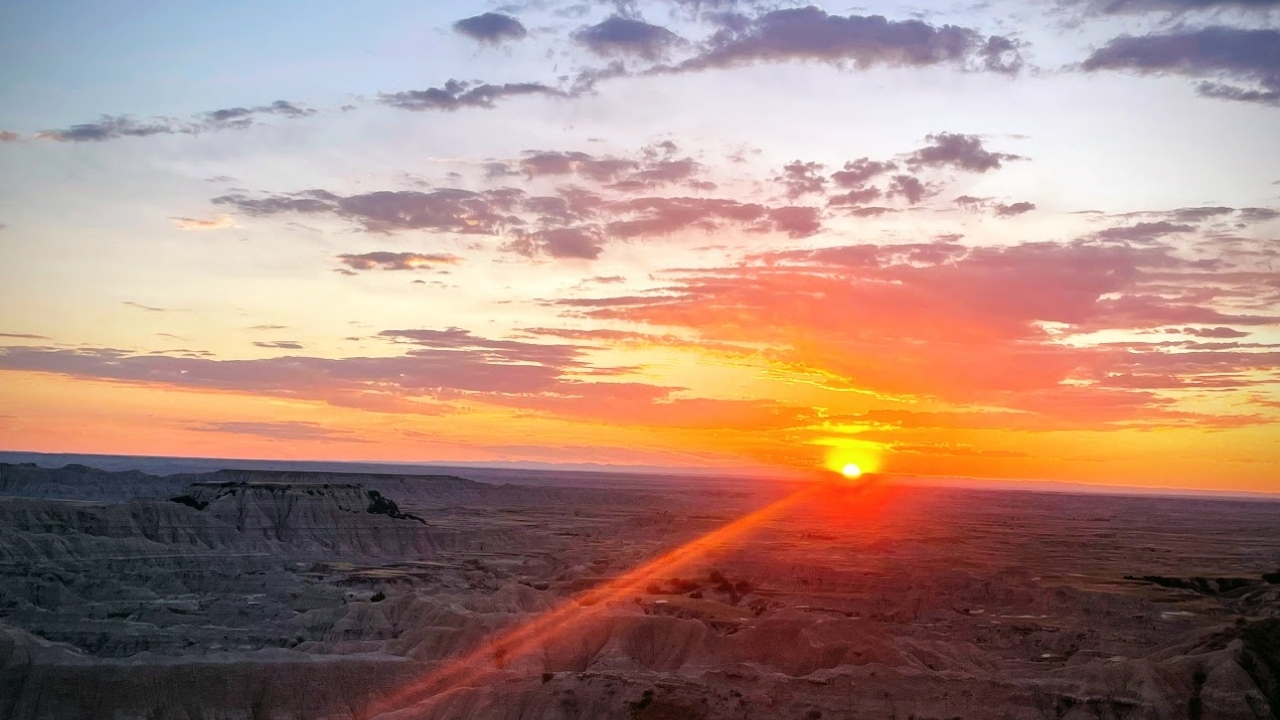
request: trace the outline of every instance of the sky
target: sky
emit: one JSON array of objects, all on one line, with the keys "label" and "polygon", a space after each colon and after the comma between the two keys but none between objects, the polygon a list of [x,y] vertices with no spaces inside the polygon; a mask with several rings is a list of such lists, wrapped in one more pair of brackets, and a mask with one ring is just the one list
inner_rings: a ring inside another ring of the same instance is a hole
[{"label": "sky", "polygon": [[806,472],[853,463],[873,472],[1265,492],[1280,491],[1280,0],[1058,0],[905,5],[695,0],[528,0],[522,3],[69,1],[0,7],[0,448],[26,451],[332,460],[582,463]]}]

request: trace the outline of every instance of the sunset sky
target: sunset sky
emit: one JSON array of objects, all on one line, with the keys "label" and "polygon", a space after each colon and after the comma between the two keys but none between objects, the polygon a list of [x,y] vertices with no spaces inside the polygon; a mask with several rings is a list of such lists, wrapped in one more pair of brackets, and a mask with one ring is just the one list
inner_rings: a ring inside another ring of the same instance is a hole
[{"label": "sunset sky", "polygon": [[808,6],[746,0],[451,2],[65,1],[0,8],[0,450],[343,460],[554,462],[801,470],[854,463],[892,473],[1280,492],[1280,1],[1090,0]]}]

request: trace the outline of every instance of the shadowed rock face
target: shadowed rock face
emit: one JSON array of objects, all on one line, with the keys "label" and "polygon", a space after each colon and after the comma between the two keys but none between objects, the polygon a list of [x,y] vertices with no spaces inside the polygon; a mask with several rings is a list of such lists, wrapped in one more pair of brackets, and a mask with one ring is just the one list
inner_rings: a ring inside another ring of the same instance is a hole
[{"label": "shadowed rock face", "polygon": [[818,495],[689,564],[647,580],[621,596],[571,609],[567,622],[526,650],[472,656],[467,679],[423,695],[401,692],[506,630],[562,608],[568,599],[736,518],[786,490],[772,487],[651,486],[645,493],[489,485],[455,477],[234,471],[170,477],[0,465],[0,481],[18,497],[0,497],[0,719],[447,718],[515,719],[970,718],[1268,718],[1280,694],[1280,507],[1275,504],[986,492],[894,487]]}]

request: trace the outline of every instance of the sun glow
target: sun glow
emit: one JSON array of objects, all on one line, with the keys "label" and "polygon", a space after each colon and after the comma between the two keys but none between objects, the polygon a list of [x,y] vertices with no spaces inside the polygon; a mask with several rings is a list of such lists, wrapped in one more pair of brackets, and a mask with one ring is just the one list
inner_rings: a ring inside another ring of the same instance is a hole
[{"label": "sun glow", "polygon": [[857,464],[849,463],[842,467],[841,472],[846,479],[857,479],[861,477],[863,473],[862,469]]}]

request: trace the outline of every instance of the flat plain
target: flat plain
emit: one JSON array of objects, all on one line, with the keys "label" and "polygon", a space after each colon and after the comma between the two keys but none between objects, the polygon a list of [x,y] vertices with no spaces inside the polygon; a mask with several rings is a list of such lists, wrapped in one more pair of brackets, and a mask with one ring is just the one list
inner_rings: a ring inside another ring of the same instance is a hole
[{"label": "flat plain", "polygon": [[936,718],[1269,718],[1280,709],[1280,503],[1255,499],[1107,495],[917,486],[883,479],[859,485],[470,469],[430,475],[247,469],[160,474],[14,463],[0,465],[0,719],[456,718],[557,719]]}]

